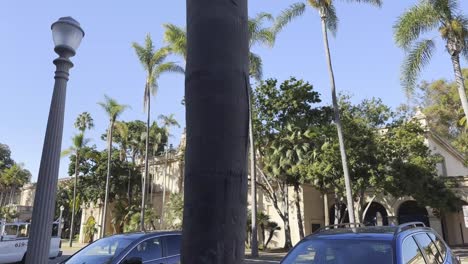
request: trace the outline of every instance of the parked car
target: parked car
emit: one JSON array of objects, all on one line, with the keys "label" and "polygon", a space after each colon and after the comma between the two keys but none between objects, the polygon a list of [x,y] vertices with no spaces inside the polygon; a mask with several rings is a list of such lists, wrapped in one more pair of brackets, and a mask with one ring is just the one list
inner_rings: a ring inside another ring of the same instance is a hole
[{"label": "parked car", "polygon": [[368,227],[357,224],[334,225],[322,228],[313,234],[305,238],[293,248],[281,262],[281,264],[461,264],[460,259],[455,256],[450,249],[437,232],[430,228],[419,222],[414,222],[392,227],[387,226],[379,227],[376,226]]},{"label": "parked car", "polygon": [[[25,261],[27,250],[29,234],[30,223],[26,222],[20,222],[8,223],[0,221],[0,264],[11,263],[24,263]],[[52,235],[50,245],[49,258],[53,259],[62,255],[61,247],[61,242],[59,230],[60,222],[53,222]]]},{"label": "parked car", "polygon": [[111,236],[100,239],[83,248],[67,259],[60,264],[139,264],[143,263],[148,264],[180,264],[181,232],[172,232],[144,232],[121,234]]}]

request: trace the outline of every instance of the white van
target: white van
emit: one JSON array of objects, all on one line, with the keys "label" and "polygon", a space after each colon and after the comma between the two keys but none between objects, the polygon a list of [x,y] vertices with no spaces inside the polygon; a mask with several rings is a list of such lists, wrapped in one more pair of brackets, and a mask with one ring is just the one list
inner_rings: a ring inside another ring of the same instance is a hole
[{"label": "white van", "polygon": [[[19,262],[24,263],[28,242],[30,223],[24,222],[6,223],[2,222],[0,225],[0,264],[13,263]],[[61,247],[61,240],[59,234],[60,222],[54,222],[53,227],[50,251],[49,256],[51,258],[61,257],[62,252],[60,251]]]}]

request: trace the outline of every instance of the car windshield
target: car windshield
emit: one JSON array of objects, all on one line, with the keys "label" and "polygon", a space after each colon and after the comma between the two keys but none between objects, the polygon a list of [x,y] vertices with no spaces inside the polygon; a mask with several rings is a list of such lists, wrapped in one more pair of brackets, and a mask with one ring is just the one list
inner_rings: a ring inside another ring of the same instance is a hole
[{"label": "car windshield", "polygon": [[127,247],[134,241],[134,238],[126,237],[109,237],[98,240],[77,253],[65,262],[65,264],[103,264],[110,263],[110,261]]},{"label": "car windshield", "polygon": [[282,264],[373,264],[377,263],[382,264],[393,264],[393,251],[390,241],[360,240],[330,240],[317,240],[311,239],[313,240],[307,240],[298,245],[283,261]]}]

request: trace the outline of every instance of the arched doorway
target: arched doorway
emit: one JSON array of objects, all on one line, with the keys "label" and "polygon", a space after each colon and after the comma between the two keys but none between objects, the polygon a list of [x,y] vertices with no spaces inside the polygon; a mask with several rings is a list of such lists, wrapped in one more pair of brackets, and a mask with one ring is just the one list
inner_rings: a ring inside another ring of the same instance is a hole
[{"label": "arched doorway", "polygon": [[[344,203],[340,203],[339,205],[340,209],[339,216],[340,216],[339,221],[339,223],[349,223],[349,217],[346,205]],[[331,225],[335,224],[335,212],[337,208],[335,208],[335,204],[333,204],[329,209],[329,221],[331,221],[327,224]]]},{"label": "arched doorway", "polygon": [[[384,206],[379,203],[375,202],[372,202],[369,207],[364,218],[364,224],[375,225],[380,225],[387,226],[388,224],[388,215],[386,210]],[[364,208],[368,206],[366,205]]]},{"label": "arched doorway", "polygon": [[423,222],[426,226],[430,226],[428,214],[426,208],[420,205],[415,201],[404,201],[400,206],[398,210],[398,220],[399,224],[401,224],[411,222]]}]

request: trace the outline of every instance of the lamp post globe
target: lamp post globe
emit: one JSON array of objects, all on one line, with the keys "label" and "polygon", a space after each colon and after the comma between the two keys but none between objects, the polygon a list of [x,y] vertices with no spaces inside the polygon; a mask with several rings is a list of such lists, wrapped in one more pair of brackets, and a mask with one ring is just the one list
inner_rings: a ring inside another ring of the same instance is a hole
[{"label": "lamp post globe", "polygon": [[70,56],[74,56],[85,34],[79,23],[71,17],[62,17],[57,21],[53,23],[51,27],[52,31],[53,40],[55,45],[55,50],[60,56],[62,52],[70,52],[73,54]]},{"label": "lamp post globe", "polygon": [[[27,250],[26,259],[26,264],[47,264],[49,257],[50,243],[45,242],[51,240],[52,228],[52,222],[54,218],[55,203],[59,168],[64,118],[66,91],[67,84],[69,77],[69,70],[74,66],[69,58],[75,55],[78,48],[85,33],[77,21],[70,17],[62,17],[51,26],[55,52],[60,56],[53,61],[56,66],[55,79],[43,147],[35,195],[30,233]],[[62,213],[62,207],[60,207]]]}]

